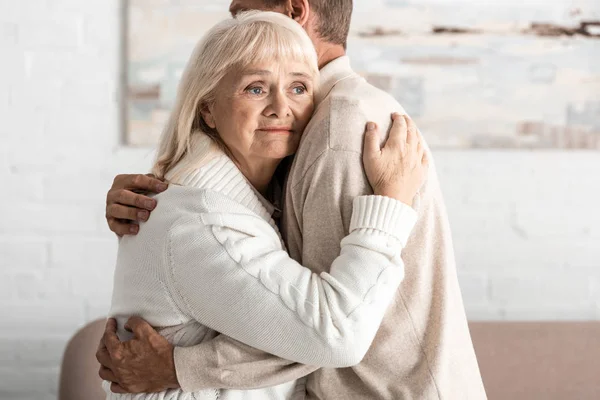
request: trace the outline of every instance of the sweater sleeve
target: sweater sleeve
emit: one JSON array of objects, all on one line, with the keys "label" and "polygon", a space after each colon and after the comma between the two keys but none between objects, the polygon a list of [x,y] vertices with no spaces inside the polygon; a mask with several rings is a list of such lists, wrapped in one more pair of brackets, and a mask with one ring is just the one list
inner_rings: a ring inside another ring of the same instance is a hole
[{"label": "sweater sleeve", "polygon": [[213,339],[188,347],[175,347],[174,351],[175,365],[178,381],[182,389],[187,392],[198,391],[212,388],[242,390],[249,390],[275,386],[302,378],[318,369],[318,367],[299,363],[281,358],[247,345],[220,333]]},{"label": "sweater sleeve", "polygon": [[380,196],[365,196],[354,199],[354,208],[349,235],[342,240],[340,254],[333,262],[329,273],[315,274],[289,257],[276,232],[266,221],[253,214],[213,212],[183,216],[168,231],[168,265],[167,280],[175,303],[192,318],[209,327],[248,345],[283,358],[305,364],[327,367],[345,367],[359,363],[370,346],[388,305],[404,275],[400,251],[405,244],[416,219],[414,210],[398,201]]},{"label": "sweater sleeve", "polygon": [[[367,121],[375,121],[383,132],[388,133],[391,126],[391,111],[404,112],[398,103],[395,108],[385,107],[374,109],[361,102],[342,97],[333,97],[328,120],[318,125],[313,126],[312,137],[327,138],[327,148],[315,159],[300,158],[291,170],[291,185],[288,189],[285,206],[287,221],[285,232],[287,245],[291,254],[313,270],[320,271],[328,271],[332,261],[340,254],[340,242],[351,230],[354,199],[361,196],[372,195],[373,191],[365,174],[362,157],[364,138],[364,128]],[[419,192],[413,199],[413,207],[420,211],[421,195]]]}]

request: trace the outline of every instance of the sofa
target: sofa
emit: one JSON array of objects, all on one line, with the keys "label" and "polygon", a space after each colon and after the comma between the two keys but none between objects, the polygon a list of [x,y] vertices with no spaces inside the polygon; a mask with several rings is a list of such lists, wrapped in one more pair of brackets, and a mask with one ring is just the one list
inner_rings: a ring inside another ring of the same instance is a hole
[{"label": "sofa", "polygon": [[[600,399],[600,321],[594,322],[470,322],[470,331],[489,400],[591,400]],[[88,371],[98,371],[99,366],[95,358],[95,348],[84,346],[86,354],[74,354],[82,348],[82,343],[98,343],[104,327],[104,320],[98,320],[83,328],[72,338],[65,350],[59,385],[59,400],[102,400],[106,398],[100,387],[100,380],[97,373],[89,375]]]}]

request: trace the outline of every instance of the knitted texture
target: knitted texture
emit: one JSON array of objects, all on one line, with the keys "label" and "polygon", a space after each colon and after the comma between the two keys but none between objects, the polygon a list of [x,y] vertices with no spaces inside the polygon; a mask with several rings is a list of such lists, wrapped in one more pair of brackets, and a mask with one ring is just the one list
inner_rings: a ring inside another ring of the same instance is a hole
[{"label": "knitted texture", "polygon": [[[428,179],[412,202],[419,215],[403,252],[406,274],[389,307],[371,347],[360,364],[344,369],[320,368],[307,377],[307,390],[310,399],[331,400],[343,399],[362,400],[422,399],[427,400],[483,400],[486,396],[470,335],[457,277],[451,233],[433,158],[425,144],[430,160]],[[282,232],[290,255],[310,267],[316,275],[326,271],[340,250],[340,242],[355,225],[370,228],[381,223],[389,230],[403,229],[401,219],[371,219],[378,213],[362,216],[356,212],[356,202],[378,203],[378,198],[360,196],[373,194],[362,164],[365,126],[368,121],[376,123],[382,134],[382,141],[391,124],[392,112],[405,113],[400,104],[389,94],[374,87],[351,69],[349,57],[341,57],[326,65],[321,71],[321,83],[316,110],[304,133],[288,177]],[[234,364],[234,360],[221,363]]]},{"label": "knitted texture", "polygon": [[[119,336],[125,340],[129,337],[122,325],[130,315],[139,315],[156,327],[170,327],[162,332],[175,346],[190,346],[214,338],[218,332],[251,346],[286,359],[308,364],[335,367],[354,365],[361,360],[371,343],[387,307],[404,275],[400,251],[415,221],[415,211],[396,200],[381,197],[372,202],[367,198],[356,203],[356,213],[369,224],[360,224],[344,239],[339,257],[334,260],[328,273],[315,274],[289,257],[274,223],[260,197],[230,159],[223,154],[172,183],[167,191],[155,196],[158,204],[149,220],[141,225],[139,234],[120,239],[110,316],[117,317]],[[266,398],[291,398],[296,382],[292,381],[275,387],[249,391],[222,390],[221,398],[233,399]],[[215,391],[203,391],[196,394],[196,398],[205,398]],[[180,390],[175,396],[164,399],[187,399]]]}]

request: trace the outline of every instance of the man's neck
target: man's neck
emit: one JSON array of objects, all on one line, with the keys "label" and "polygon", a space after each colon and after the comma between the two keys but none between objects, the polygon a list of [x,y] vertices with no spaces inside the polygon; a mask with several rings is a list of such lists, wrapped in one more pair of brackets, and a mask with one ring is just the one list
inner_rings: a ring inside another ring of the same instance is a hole
[{"label": "man's neck", "polygon": [[317,49],[318,61],[318,65],[319,69],[321,69],[334,60],[345,55],[346,53],[344,48],[340,45],[331,44],[327,43],[320,43]]}]

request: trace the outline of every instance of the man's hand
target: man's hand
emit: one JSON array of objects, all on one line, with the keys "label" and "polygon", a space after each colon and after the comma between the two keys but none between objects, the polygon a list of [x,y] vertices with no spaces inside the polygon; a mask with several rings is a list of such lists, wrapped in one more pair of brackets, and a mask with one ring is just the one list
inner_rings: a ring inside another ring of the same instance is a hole
[{"label": "man's hand", "polygon": [[112,186],[107,195],[106,204],[106,217],[110,230],[114,232],[119,236],[130,234],[134,235],[138,233],[139,227],[134,221],[147,221],[151,212],[156,206],[156,200],[140,194],[141,192],[152,193],[159,193],[165,191],[168,185],[150,174],[146,175],[136,174],[138,175],[119,175],[115,178]]},{"label": "man's hand", "polygon": [[97,359],[101,365],[99,373],[101,379],[112,382],[111,391],[115,393],[152,393],[180,387],[177,379],[174,362],[173,347],[167,340],[152,328],[149,324],[139,317],[131,317],[125,326],[126,330],[133,332],[134,338],[125,342],[121,342],[116,334],[117,321],[112,318],[107,321],[105,332],[102,338],[96,354]]}]

